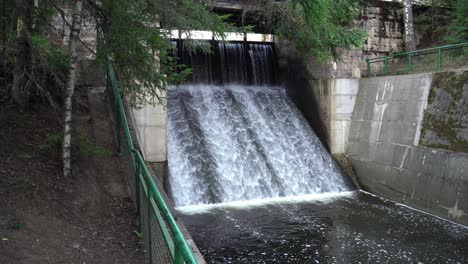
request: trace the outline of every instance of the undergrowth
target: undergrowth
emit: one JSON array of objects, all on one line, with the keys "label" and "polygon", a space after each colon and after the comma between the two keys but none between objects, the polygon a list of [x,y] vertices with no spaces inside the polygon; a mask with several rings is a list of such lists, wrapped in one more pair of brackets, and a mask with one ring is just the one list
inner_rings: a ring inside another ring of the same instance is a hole
[{"label": "undergrowth", "polygon": [[[77,133],[72,137],[71,144],[72,152],[79,156],[86,157],[98,157],[98,158],[106,156],[110,154],[110,151],[103,147],[98,145],[94,141],[84,134]],[[60,152],[62,147],[63,141],[63,133],[61,132],[59,133],[50,134],[47,138],[45,143],[40,145],[39,146],[40,151],[44,153],[49,153],[53,152],[56,153]]]}]

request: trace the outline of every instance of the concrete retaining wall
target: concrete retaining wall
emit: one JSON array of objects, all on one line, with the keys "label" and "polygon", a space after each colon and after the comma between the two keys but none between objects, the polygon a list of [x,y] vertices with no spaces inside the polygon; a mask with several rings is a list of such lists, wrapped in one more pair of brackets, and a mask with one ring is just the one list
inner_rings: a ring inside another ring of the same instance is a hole
[{"label": "concrete retaining wall", "polygon": [[326,131],[326,135],[331,154],[340,154],[345,152],[348,143],[348,139],[351,123],[351,119],[358,90],[359,80],[357,79],[331,79],[325,80],[312,81],[310,88],[314,94],[313,98],[309,98],[309,100],[315,100],[318,106],[320,119],[324,124]]},{"label": "concrete retaining wall", "polygon": [[[353,23],[357,27],[368,33],[368,35],[361,48],[341,49],[338,50],[341,61],[339,62],[317,63],[311,58],[307,60],[307,68],[312,77],[316,79],[341,78],[359,78],[367,74],[367,66],[364,58],[371,58],[385,56],[403,51],[403,22],[401,8],[401,3],[386,1],[369,1],[368,3],[361,6],[360,14]],[[373,65],[374,71],[378,71],[383,67],[383,63],[378,63]]]},{"label": "concrete retaining wall", "polygon": [[360,80],[349,136],[349,142],[346,152],[357,175],[361,184],[365,189],[383,196],[461,223],[468,224],[468,155],[461,153],[419,146],[425,110],[428,105],[429,94],[432,84],[433,74],[420,74],[418,75],[379,77]]},{"label": "concrete retaining wall", "polygon": [[[155,105],[146,105],[143,107],[137,108],[133,108],[131,112],[132,117],[131,118],[137,133],[138,141],[144,157],[147,162],[163,162],[167,161],[167,114],[165,101],[160,104],[156,101]],[[165,94],[163,95],[159,98],[165,98]]]}]

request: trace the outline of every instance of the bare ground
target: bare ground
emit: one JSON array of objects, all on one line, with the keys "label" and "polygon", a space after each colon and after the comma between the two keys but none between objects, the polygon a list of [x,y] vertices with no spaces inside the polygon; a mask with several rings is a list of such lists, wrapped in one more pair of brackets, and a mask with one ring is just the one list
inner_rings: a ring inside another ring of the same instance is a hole
[{"label": "bare ground", "polygon": [[23,263],[145,263],[145,255],[141,241],[135,232],[135,212],[126,183],[125,169],[117,156],[113,154],[115,149],[110,120],[106,108],[101,105],[102,94],[89,100],[87,87],[81,87],[76,98],[79,103],[74,114],[74,131],[87,135],[107,152],[101,157],[93,156],[75,156],[73,162],[73,177],[66,179],[62,178],[59,150],[42,152],[39,147],[45,144],[49,135],[58,133],[62,130],[57,114],[44,106],[35,106],[28,109],[23,109],[7,101],[4,88],[0,86],[0,165],[0,263],[10,264]]}]

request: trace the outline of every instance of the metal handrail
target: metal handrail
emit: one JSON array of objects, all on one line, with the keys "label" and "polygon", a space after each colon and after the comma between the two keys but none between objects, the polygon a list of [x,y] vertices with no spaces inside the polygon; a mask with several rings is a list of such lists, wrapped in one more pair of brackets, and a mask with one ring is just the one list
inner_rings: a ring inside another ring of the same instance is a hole
[{"label": "metal handrail", "polygon": [[402,57],[406,56],[408,60],[407,64],[410,69],[413,63],[412,60],[413,57],[416,56],[438,53],[437,60],[437,69],[441,70],[442,66],[442,51],[465,47],[468,47],[468,42],[463,42],[465,43],[460,43],[442,46],[432,48],[428,48],[419,50],[405,52],[393,54],[388,56],[384,56],[375,58],[366,58],[365,60],[367,64],[367,76],[370,77],[372,73],[372,68],[371,64],[377,62],[384,62],[384,66],[383,70],[385,76],[388,72],[388,61],[398,57]]},{"label": "metal handrail", "polygon": [[[141,218],[140,197],[139,185],[143,187],[143,192],[147,201],[147,216],[148,229],[149,257],[150,263],[153,263],[151,246],[152,242],[151,233],[151,218],[155,217],[171,256],[174,263],[179,264],[184,263],[199,264],[183,235],[179,227],[163,198],[147,167],[147,166],[139,151],[136,151],[133,142],[119,89],[117,83],[114,70],[111,63],[107,61],[107,77],[109,78],[113,94],[115,98],[118,110],[117,119],[117,131],[120,131],[120,127],[124,129],[125,138],[131,158],[133,168],[135,175],[135,198],[138,214]],[[119,153],[121,143],[120,132],[117,133]]]}]

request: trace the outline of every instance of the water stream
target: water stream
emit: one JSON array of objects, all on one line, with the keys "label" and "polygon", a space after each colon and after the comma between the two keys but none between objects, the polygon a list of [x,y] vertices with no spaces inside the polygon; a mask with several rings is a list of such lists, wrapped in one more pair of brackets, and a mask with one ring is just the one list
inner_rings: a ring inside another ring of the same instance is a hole
[{"label": "water stream", "polygon": [[214,46],[212,55],[191,54],[176,52],[179,57],[193,68],[192,83],[170,88],[168,92],[168,154],[170,193],[184,222],[208,263],[468,263],[468,229],[464,227],[364,192],[355,190],[326,150],[298,109],[287,95],[285,88],[275,85],[274,52],[270,44],[219,43]]},{"label": "water stream", "polygon": [[220,86],[204,85],[188,85],[168,91],[168,126],[170,182],[172,195],[176,206],[216,203],[264,198],[291,196],[329,192],[337,192],[350,190],[340,170],[294,104],[287,96],[284,89],[280,87],[247,86],[235,85]]}]

